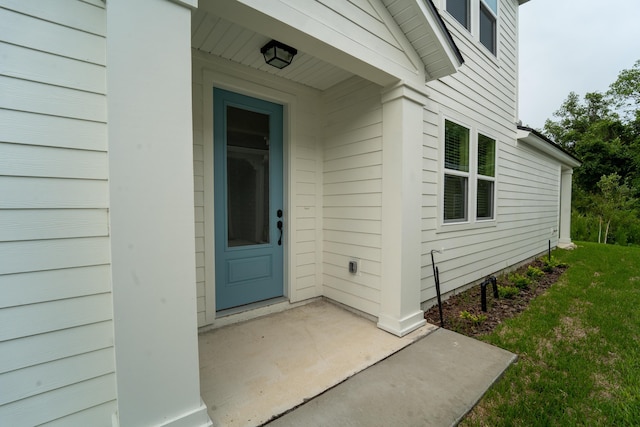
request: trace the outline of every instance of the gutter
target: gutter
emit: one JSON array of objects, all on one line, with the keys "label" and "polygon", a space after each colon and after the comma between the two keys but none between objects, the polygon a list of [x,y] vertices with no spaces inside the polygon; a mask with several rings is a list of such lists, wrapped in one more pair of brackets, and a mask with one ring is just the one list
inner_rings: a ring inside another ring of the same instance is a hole
[{"label": "gutter", "polygon": [[519,143],[523,143],[537,149],[562,163],[566,166],[572,168],[579,167],[582,163],[582,161],[566,150],[539,132],[531,128],[518,125],[517,128],[517,139]]}]

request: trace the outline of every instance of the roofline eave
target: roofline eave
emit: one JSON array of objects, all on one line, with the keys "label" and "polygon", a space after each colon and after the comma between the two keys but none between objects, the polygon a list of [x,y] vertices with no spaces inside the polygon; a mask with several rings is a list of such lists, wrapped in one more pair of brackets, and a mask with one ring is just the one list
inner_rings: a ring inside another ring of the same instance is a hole
[{"label": "roofline eave", "polygon": [[582,163],[579,159],[537,131],[531,128],[523,126],[518,126],[517,135],[517,140],[534,148],[561,162],[564,166],[572,168],[579,167]]}]

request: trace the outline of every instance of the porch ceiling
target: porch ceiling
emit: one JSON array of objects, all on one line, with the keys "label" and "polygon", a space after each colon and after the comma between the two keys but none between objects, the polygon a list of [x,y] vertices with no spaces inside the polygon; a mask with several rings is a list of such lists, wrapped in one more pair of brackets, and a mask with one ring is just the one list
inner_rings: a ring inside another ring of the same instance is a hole
[{"label": "porch ceiling", "polygon": [[199,9],[192,14],[192,48],[207,53],[305,85],[321,90],[325,90],[340,82],[350,78],[354,74],[321,60],[309,53],[299,50],[291,65],[281,70],[266,64],[259,49],[268,42],[271,38]]}]

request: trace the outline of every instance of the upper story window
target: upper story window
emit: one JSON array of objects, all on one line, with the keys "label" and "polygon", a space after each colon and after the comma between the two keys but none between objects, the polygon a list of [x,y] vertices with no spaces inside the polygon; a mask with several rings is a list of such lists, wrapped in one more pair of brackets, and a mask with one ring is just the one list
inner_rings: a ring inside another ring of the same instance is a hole
[{"label": "upper story window", "polygon": [[[496,26],[497,7],[496,0],[484,2],[484,0],[480,0],[479,29],[479,38],[481,43],[490,51],[495,55],[496,53]],[[493,9],[484,5],[487,3],[493,3]]]},{"label": "upper story window", "polygon": [[445,0],[447,12],[472,34],[492,53],[496,56],[497,50],[497,28],[498,6],[498,0]]},{"label": "upper story window", "polygon": [[445,224],[470,222],[470,217],[475,221],[493,220],[495,216],[496,140],[455,122],[445,119],[444,148],[443,220]]},{"label": "upper story window", "polygon": [[446,5],[446,10],[459,22],[466,28],[470,31],[470,17],[469,0],[447,0]]}]

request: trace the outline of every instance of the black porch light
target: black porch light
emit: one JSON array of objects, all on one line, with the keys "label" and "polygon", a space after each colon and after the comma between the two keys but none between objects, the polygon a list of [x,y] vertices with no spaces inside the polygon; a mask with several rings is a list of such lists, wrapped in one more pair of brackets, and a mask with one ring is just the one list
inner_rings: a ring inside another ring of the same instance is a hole
[{"label": "black porch light", "polygon": [[296,49],[275,40],[271,40],[265,45],[260,50],[264,57],[266,63],[279,69],[283,69],[290,64],[297,53]]}]

